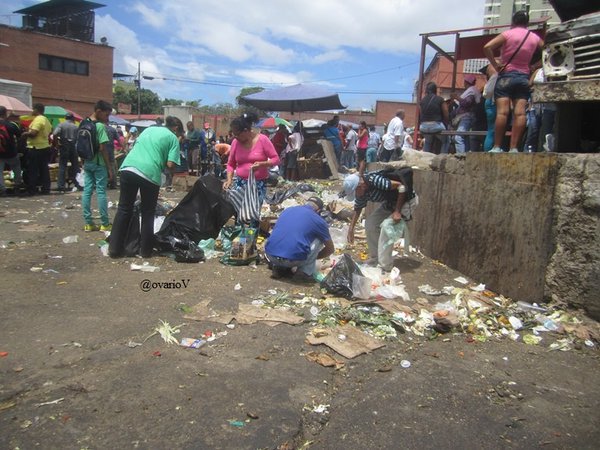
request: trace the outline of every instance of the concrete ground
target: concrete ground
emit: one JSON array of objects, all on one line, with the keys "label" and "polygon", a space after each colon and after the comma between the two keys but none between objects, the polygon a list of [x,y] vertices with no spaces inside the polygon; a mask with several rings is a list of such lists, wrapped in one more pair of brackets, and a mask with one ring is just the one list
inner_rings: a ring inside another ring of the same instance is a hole
[{"label": "concrete ground", "polygon": [[[370,353],[348,361],[324,346],[314,347],[304,341],[310,325],[238,325],[233,328],[209,321],[184,320],[182,308],[210,299],[213,308],[228,312],[271,289],[320,297],[319,287],[282,280],[271,280],[266,265],[235,267],[222,265],[215,258],[200,264],[179,264],[165,257],[151,257],[148,263],[160,267],[160,273],[131,272],[130,263],[141,263],[139,259],[112,260],[102,256],[97,244],[104,236],[100,233],[83,233],[79,193],[29,198],[9,198],[0,200],[0,271],[3,275],[0,324],[0,356],[0,447],[8,449],[76,449],[133,448],[231,449],[518,448],[593,449],[600,438],[600,366],[597,348],[578,346],[570,351],[550,351],[545,343],[536,346],[495,338],[480,343],[461,333],[450,333],[431,340],[408,333]],[[413,254],[396,262],[411,298],[419,297],[418,286],[426,283],[438,287],[450,285],[459,274],[424,257]],[[208,331],[228,333],[196,350],[165,344],[158,335],[148,338],[161,319],[182,328],[178,337],[197,337]],[[310,361],[304,356],[311,351],[325,352],[346,363],[339,371]],[[186,282],[187,287],[142,291],[140,284],[146,279],[155,282]],[[78,243],[64,244],[62,238],[78,234]],[[408,360],[412,366],[403,369],[399,361]],[[118,191],[110,191],[111,200],[116,200]],[[181,194],[169,194],[175,201]]]}]

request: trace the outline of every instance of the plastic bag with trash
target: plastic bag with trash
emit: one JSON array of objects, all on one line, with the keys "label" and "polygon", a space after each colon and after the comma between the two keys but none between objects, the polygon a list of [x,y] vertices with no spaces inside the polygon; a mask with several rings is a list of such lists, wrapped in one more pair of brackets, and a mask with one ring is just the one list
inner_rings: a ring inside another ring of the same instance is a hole
[{"label": "plastic bag with trash", "polygon": [[226,232],[230,241],[230,245],[221,259],[221,264],[238,266],[242,265],[249,265],[258,261],[258,253],[256,243],[257,243],[258,231],[256,228],[244,226],[236,226]]},{"label": "plastic bag with trash", "polygon": [[202,240],[216,238],[226,221],[235,214],[233,205],[222,196],[222,184],[214,175],[205,175],[196,181],[193,187],[165,219],[160,230],[156,235],[158,248],[162,251],[175,254],[175,259],[180,262],[196,262],[204,260],[204,252],[196,245]]},{"label": "plastic bag with trash", "polygon": [[350,255],[345,252],[338,262],[322,281],[321,280],[320,286],[328,292],[332,294],[348,298],[352,298],[353,294],[353,275],[355,274],[364,277],[364,276],[360,268]]},{"label": "plastic bag with trash", "polygon": [[397,221],[396,223],[391,217],[384,220],[381,224],[381,230],[378,243],[378,261],[382,267],[391,267],[393,263],[393,258],[392,256],[394,244],[399,240],[403,238],[405,239],[405,248],[408,248],[408,229],[404,220]]}]

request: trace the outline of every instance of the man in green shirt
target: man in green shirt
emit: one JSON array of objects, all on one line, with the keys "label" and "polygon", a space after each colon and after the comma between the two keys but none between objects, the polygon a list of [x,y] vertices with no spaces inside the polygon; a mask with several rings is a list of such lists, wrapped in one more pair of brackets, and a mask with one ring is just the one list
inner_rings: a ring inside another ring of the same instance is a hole
[{"label": "man in green shirt", "polygon": [[[108,204],[106,192],[108,182],[114,181],[114,174],[105,145],[109,140],[104,124],[112,110],[112,105],[105,101],[101,100],[96,103],[94,113],[89,117],[96,124],[96,144],[99,150],[91,160],[84,161],[84,189],[82,199],[83,218],[85,222],[84,231],[88,232],[95,231],[111,231],[111,226],[108,214]],[[94,190],[96,191],[98,207],[101,219],[101,227],[96,226],[93,221],[91,206],[91,200]]]},{"label": "man in green shirt", "polygon": [[180,164],[180,147],[178,136],[183,135],[183,124],[177,117],[167,116],[164,127],[149,127],[141,133],[134,146],[127,155],[120,168],[120,198],[109,245],[109,255],[114,258],[124,256],[125,252],[125,241],[130,222],[133,216],[134,206],[139,191],[141,199],[141,219],[140,256],[145,257],[151,256],[154,244],[154,217],[161,181],[161,175],[166,166],[170,171]]}]

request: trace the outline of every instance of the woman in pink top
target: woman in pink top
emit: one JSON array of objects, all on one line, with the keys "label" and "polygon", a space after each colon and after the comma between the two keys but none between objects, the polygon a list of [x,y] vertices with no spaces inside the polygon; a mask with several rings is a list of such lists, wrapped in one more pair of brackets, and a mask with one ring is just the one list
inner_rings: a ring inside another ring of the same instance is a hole
[{"label": "woman in pink top", "polygon": [[252,169],[257,183],[259,198],[262,204],[266,195],[266,181],[269,175],[269,167],[280,165],[280,159],[268,136],[255,132],[251,126],[258,121],[258,116],[253,113],[244,113],[243,115],[232,120],[230,127],[234,137],[229,154],[227,165],[227,178],[223,186],[224,189],[234,188],[239,189],[247,185],[250,172]]},{"label": "woman in pink top", "polygon": [[[511,28],[497,36],[486,44],[483,50],[485,55],[498,73],[494,94],[497,110],[495,125],[494,147],[489,152],[502,152],[501,145],[505,132],[511,105],[513,110],[513,122],[510,143],[510,153],[518,152],[517,146],[521,140],[526,126],[526,107],[530,92],[529,84],[530,62],[537,50],[542,48],[544,44],[543,40],[527,29],[529,17],[526,11],[518,11],[513,15]],[[494,50],[501,49],[500,63],[494,58]]]}]

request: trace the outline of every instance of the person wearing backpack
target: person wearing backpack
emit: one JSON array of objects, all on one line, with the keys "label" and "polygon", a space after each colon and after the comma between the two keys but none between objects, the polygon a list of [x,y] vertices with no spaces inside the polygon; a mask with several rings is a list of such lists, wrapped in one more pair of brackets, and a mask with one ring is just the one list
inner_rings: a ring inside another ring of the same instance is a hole
[{"label": "person wearing backpack", "polygon": [[[112,106],[108,102],[101,100],[96,103],[94,113],[80,123],[77,135],[76,147],[79,155],[84,161],[83,167],[84,171],[84,189],[82,199],[83,218],[85,222],[84,231],[88,232],[97,231],[111,231],[111,226],[108,214],[108,204],[106,192],[108,182],[114,181],[114,173],[105,144],[109,141],[105,126],[109,115],[112,111]],[[94,190],[96,191],[97,201],[101,219],[101,227],[96,226],[92,219],[91,200]]]},{"label": "person wearing backpack", "polygon": [[7,119],[7,110],[4,106],[0,106],[0,196],[6,196],[6,188],[4,183],[3,170],[8,163],[14,174],[14,183],[15,187],[14,192],[16,193],[22,184],[22,180],[20,160],[17,147],[17,141],[21,133],[18,127]]}]

